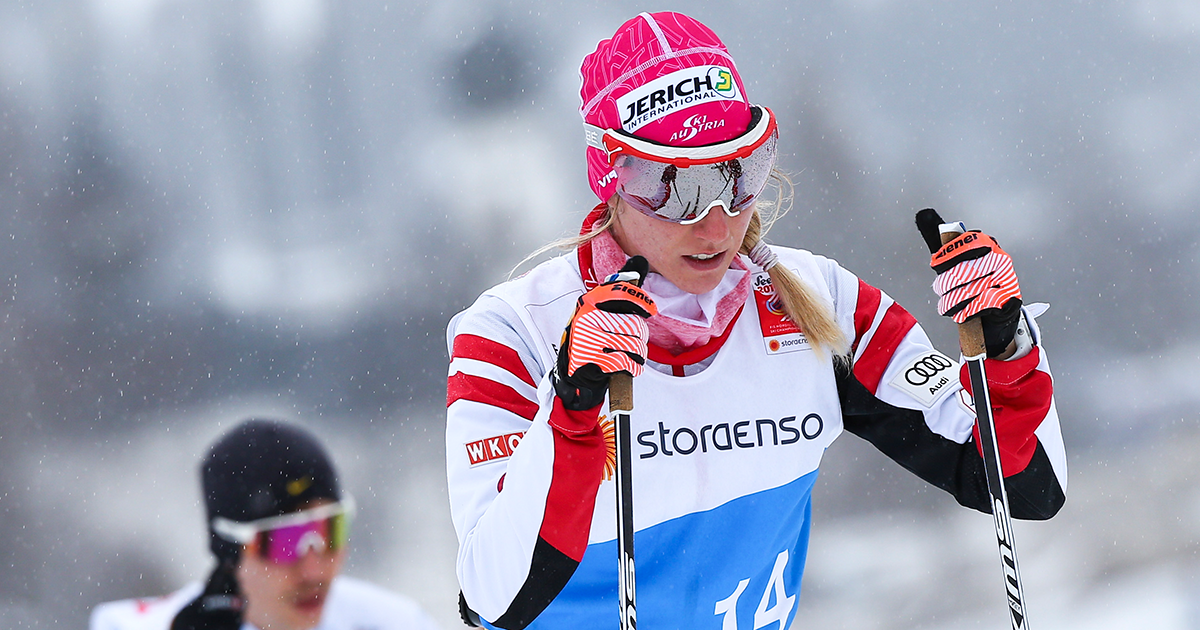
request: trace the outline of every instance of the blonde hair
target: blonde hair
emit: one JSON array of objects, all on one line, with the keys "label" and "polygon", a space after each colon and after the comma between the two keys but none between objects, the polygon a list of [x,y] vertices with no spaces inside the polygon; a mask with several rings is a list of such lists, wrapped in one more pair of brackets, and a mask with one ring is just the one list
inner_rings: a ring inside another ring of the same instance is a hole
[{"label": "blonde hair", "polygon": [[[819,352],[829,351],[837,361],[846,361],[849,350],[849,344],[830,307],[807,283],[788,267],[768,261],[755,260],[755,264],[764,264],[785,313],[804,333],[810,344]],[[789,177],[780,171],[774,169],[770,177],[778,192],[773,202],[761,202],[757,204],[739,251],[749,256],[758,245],[765,245],[764,237],[774,223],[790,210],[794,187]]]},{"label": "blonde hair", "polygon": [[[829,351],[838,363],[847,360],[849,344],[830,307],[803,279],[784,265],[775,264],[766,269],[779,298],[785,314],[803,331],[809,343],[819,352]],[[773,168],[770,180],[777,192],[774,200],[759,199],[739,251],[747,256],[757,246],[765,243],[764,238],[770,227],[790,209],[793,196],[794,185],[785,173]],[[588,232],[552,241],[529,254],[512,269],[510,276],[524,264],[551,250],[572,250],[590,241],[611,228],[616,220],[612,205],[606,205],[600,218]]]}]

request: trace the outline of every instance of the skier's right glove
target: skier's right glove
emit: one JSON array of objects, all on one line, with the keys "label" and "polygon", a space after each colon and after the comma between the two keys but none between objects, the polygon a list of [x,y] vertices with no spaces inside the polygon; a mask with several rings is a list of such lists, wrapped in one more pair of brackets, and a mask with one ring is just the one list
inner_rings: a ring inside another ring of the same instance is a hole
[{"label": "skier's right glove", "polygon": [[624,371],[635,377],[641,373],[648,347],[648,331],[646,320],[657,312],[653,300],[639,287],[649,269],[644,258],[636,255],[609,281],[588,291],[579,299],[575,312],[562,337],[554,377],[555,390],[565,409],[576,411],[594,408],[603,401],[612,374]]},{"label": "skier's right glove", "polygon": [[236,577],[236,563],[232,561],[221,561],[211,574],[202,593],[177,613],[170,626],[170,630],[240,630],[242,623],[244,601],[241,596]]}]

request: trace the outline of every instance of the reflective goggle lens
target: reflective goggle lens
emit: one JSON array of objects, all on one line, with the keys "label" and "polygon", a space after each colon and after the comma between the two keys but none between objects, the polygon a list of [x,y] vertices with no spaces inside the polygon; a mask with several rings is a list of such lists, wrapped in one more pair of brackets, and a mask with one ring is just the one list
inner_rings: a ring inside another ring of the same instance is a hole
[{"label": "reflective goggle lens", "polygon": [[769,137],[748,156],[715,163],[680,167],[667,163],[626,154],[617,157],[614,166],[617,177],[617,194],[627,203],[643,213],[676,223],[689,224],[703,219],[714,205],[722,205],[728,215],[735,216],[752,203],[765,188],[776,159],[777,132],[773,130]]},{"label": "reflective goggle lens", "polygon": [[296,524],[283,526],[258,532],[252,545],[260,556],[273,562],[285,564],[293,563],[311,551],[336,552],[345,546],[348,541],[348,515],[344,513]]}]

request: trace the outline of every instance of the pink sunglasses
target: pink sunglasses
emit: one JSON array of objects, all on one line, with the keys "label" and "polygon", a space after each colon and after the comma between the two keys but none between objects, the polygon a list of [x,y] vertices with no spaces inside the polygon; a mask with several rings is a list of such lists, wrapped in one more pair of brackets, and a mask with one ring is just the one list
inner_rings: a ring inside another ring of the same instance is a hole
[{"label": "pink sunglasses", "polygon": [[242,523],[219,517],[213,519],[213,530],[222,538],[246,545],[248,553],[252,553],[276,563],[292,564],[311,551],[322,551],[335,552],[345,547],[348,542],[350,517],[355,505],[349,496],[340,502],[324,505],[311,509]]}]

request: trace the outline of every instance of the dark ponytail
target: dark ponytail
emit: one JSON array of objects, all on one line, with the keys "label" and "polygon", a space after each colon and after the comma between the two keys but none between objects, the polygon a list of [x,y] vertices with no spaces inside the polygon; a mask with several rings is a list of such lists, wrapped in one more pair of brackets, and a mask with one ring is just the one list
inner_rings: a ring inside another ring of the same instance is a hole
[{"label": "dark ponytail", "polygon": [[183,608],[175,617],[169,630],[240,630],[243,621],[244,603],[236,578],[237,560],[221,560],[209,577],[202,593]]}]

